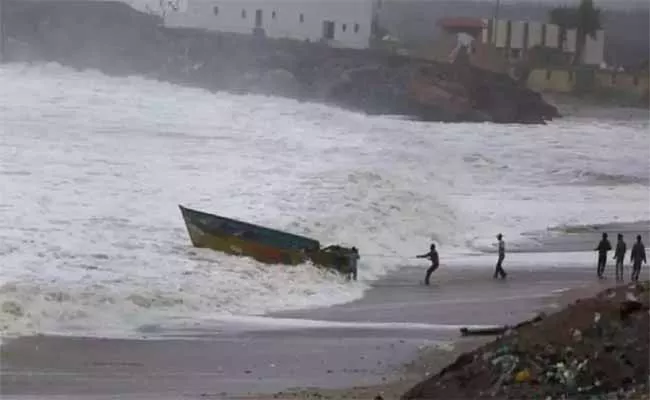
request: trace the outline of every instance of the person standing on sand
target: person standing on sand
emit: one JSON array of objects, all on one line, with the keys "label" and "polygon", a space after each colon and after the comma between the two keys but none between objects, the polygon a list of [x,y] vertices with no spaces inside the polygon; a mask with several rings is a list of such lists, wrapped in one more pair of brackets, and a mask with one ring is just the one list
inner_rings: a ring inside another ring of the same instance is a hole
[{"label": "person standing on sand", "polygon": [[349,254],[349,261],[348,259],[349,265],[349,269],[350,273],[349,273],[348,277],[356,281],[357,279],[358,262],[360,258],[360,256],[357,248],[355,247],[351,247],[352,254]]},{"label": "person standing on sand", "polygon": [[603,233],[602,238],[598,245],[594,250],[599,252],[598,253],[597,275],[599,279],[603,279],[603,275],[606,264],[607,256],[607,252],[612,249],[610,242],[608,241],[608,237],[607,233]]},{"label": "person standing on sand", "polygon": [[500,276],[504,280],[507,276],[507,275],[502,266],[503,261],[505,257],[505,243],[503,240],[503,235],[500,233],[496,236],[498,240],[498,258],[495,270],[493,277],[495,279]]},{"label": "person standing on sand", "polygon": [[644,245],[642,241],[641,235],[637,235],[636,239],[637,239],[636,243],[632,246],[631,253],[632,271],[631,280],[635,282],[638,281],[642,262],[647,264],[646,254]]},{"label": "person standing on sand", "polygon": [[626,244],[623,240],[623,235],[618,233],[617,239],[617,243],[614,258],[615,262],[616,280],[619,281],[624,281],[623,275],[624,269],[624,258],[626,251]]},{"label": "person standing on sand", "polygon": [[439,264],[439,256],[435,244],[432,243],[430,246],[430,252],[425,254],[416,256],[416,258],[429,258],[431,261],[431,266],[427,269],[425,279],[425,285],[430,285],[430,277],[433,272],[438,268]]}]

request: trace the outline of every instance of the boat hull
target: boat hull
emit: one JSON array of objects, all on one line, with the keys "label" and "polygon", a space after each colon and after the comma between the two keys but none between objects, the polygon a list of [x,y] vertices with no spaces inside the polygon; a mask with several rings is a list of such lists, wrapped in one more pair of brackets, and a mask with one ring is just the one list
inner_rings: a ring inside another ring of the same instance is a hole
[{"label": "boat hull", "polygon": [[314,265],[333,269],[345,274],[349,274],[353,272],[349,267],[347,257],[350,253],[349,249],[337,246],[333,246],[322,250],[318,241],[302,236],[292,234],[236,220],[202,212],[179,206],[191,241],[195,247],[211,249],[233,255],[249,257],[263,263],[295,265],[311,261]]},{"label": "boat hull", "polygon": [[211,249],[234,255],[251,257],[260,262],[271,264],[279,264],[296,265],[306,261],[305,253],[300,245],[319,248],[318,242],[309,239],[301,241],[302,237],[294,236],[299,239],[292,242],[287,236],[277,237],[272,240],[262,240],[272,235],[281,236],[282,232],[272,230],[243,222],[203,213],[180,206],[191,242],[195,247]]}]

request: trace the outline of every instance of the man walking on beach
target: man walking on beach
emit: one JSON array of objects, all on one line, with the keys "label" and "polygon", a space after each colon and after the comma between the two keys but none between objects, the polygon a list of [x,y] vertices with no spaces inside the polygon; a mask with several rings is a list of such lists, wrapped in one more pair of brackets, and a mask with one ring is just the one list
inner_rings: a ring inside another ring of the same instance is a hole
[{"label": "man walking on beach", "polygon": [[602,238],[598,245],[594,250],[598,251],[598,255],[597,274],[599,279],[603,279],[603,275],[606,264],[607,256],[607,252],[612,249],[610,242],[608,241],[608,237],[607,233],[603,233]]},{"label": "man walking on beach", "polygon": [[502,263],[505,257],[505,244],[502,238],[503,237],[501,233],[497,234],[498,244],[498,258],[493,278],[501,277],[501,278],[505,279],[507,275],[502,267]]},{"label": "man walking on beach", "polygon": [[429,285],[430,279],[431,274],[438,268],[439,264],[439,258],[438,253],[436,250],[436,246],[432,243],[430,246],[430,252],[425,254],[416,256],[418,258],[429,258],[431,261],[431,266],[427,269],[425,279],[425,285]]},{"label": "man walking on beach", "polygon": [[619,281],[624,281],[623,275],[624,269],[624,258],[626,251],[626,244],[623,240],[623,235],[618,233],[617,239],[617,243],[614,258],[615,262],[616,280]]},{"label": "man walking on beach", "polygon": [[631,280],[635,282],[638,281],[642,262],[647,264],[645,248],[641,238],[641,235],[637,235],[636,239],[637,239],[636,243],[633,246],[631,251],[632,273]]}]

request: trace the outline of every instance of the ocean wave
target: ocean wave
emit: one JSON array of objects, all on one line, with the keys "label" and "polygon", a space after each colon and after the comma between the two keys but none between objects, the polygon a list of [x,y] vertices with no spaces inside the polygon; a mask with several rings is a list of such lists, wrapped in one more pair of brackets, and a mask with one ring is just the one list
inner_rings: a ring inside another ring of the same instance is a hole
[{"label": "ocean wave", "polygon": [[[647,219],[647,188],[630,185],[613,192],[611,184],[562,186],[563,171],[583,170],[637,171],[644,155],[646,139],[636,126],[617,126],[618,139],[632,154],[603,151],[612,127],[573,121],[528,128],[480,124],[432,124],[363,115],[319,105],[261,96],[236,96],[180,87],[135,77],[110,78],[93,71],[77,72],[55,65],[0,65],[0,82],[6,95],[0,102],[3,113],[0,146],[2,196],[0,234],[3,273],[0,279],[0,320],[3,334],[72,332],[94,336],[138,334],[138,328],[181,317],[200,319],[212,315],[261,314],[282,309],[326,306],[359,299],[374,280],[404,264],[399,261],[427,251],[430,241],[437,242],[444,262],[467,252],[468,242],[479,248],[492,247],[495,232],[503,232],[510,241],[522,232],[563,224]],[[191,248],[178,208],[178,204],[312,237],[326,244],[356,245],[361,251],[360,282],[351,283],[311,266],[265,266],[248,259]]]}]

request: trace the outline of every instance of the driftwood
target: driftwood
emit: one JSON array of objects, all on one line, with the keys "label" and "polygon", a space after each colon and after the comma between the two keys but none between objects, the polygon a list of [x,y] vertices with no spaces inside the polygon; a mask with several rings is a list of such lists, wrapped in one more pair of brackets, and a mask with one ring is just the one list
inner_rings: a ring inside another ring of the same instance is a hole
[{"label": "driftwood", "polygon": [[532,324],[540,321],[544,318],[544,314],[540,314],[532,318],[524,321],[516,325],[512,326],[507,325],[491,327],[479,328],[472,328],[464,327],[460,329],[461,335],[464,336],[484,336],[499,335],[504,333],[509,330],[518,329],[524,326]]}]

